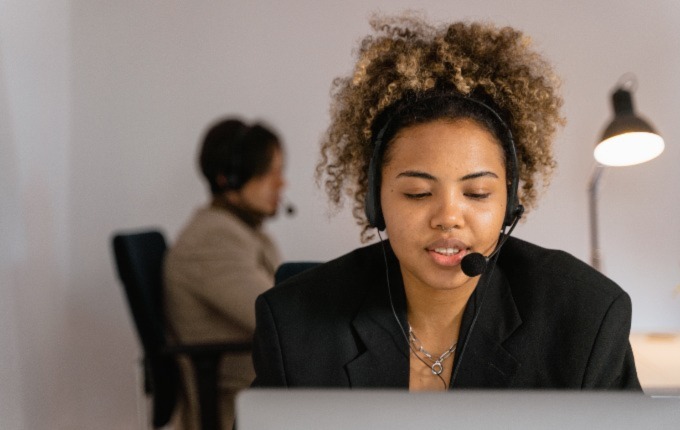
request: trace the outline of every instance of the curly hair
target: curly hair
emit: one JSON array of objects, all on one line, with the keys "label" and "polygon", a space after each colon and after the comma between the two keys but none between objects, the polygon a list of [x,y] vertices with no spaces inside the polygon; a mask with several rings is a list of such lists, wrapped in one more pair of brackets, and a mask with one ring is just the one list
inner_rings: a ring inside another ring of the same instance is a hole
[{"label": "curly hair", "polygon": [[439,27],[432,26],[414,14],[388,18],[375,17],[370,21],[375,33],[364,38],[357,53],[358,58],[352,76],[336,78],[333,82],[330,125],[321,144],[321,156],[316,168],[316,182],[323,182],[330,200],[336,207],[341,205],[345,194],[353,199],[353,215],[362,229],[362,240],[370,240],[369,226],[364,213],[370,159],[372,155],[376,128],[386,110],[410,94],[420,94],[445,89],[466,96],[481,93],[506,119],[516,144],[520,185],[519,200],[528,209],[535,207],[539,189],[547,186],[556,165],[553,155],[552,144],[557,128],[565,122],[560,112],[563,101],[558,93],[559,81],[549,63],[531,47],[531,40],[521,32],[510,27],[498,28],[490,24],[457,22]]}]

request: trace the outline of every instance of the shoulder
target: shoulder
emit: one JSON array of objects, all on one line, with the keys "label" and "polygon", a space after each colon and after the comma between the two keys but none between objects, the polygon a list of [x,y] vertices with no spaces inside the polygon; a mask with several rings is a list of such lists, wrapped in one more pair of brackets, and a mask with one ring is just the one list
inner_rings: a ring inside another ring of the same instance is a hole
[{"label": "shoulder", "polygon": [[244,235],[249,235],[251,229],[246,224],[231,213],[225,210],[213,208],[208,206],[197,209],[190,220],[185,227],[184,232],[197,232],[217,234]]},{"label": "shoulder", "polygon": [[244,250],[254,248],[258,242],[256,233],[240,220],[230,213],[226,211],[209,207],[203,207],[196,210],[192,216],[182,229],[176,240],[171,247],[171,253],[178,254],[211,253],[230,248]]},{"label": "shoulder", "polygon": [[499,257],[498,264],[508,279],[514,293],[531,289],[531,294],[548,295],[553,299],[567,296],[585,301],[599,301],[608,302],[621,297],[628,298],[627,294],[613,281],[587,264],[566,252],[558,250],[544,248],[517,238],[510,238],[503,247]]}]

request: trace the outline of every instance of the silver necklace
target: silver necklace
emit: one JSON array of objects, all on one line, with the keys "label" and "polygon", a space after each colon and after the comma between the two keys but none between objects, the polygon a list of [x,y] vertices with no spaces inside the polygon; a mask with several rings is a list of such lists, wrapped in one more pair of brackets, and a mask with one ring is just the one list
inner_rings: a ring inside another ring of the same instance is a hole
[{"label": "silver necklace", "polygon": [[439,357],[435,359],[430,352],[429,352],[423,347],[422,343],[416,336],[412,328],[409,323],[409,341],[417,351],[423,354],[432,364],[430,365],[431,369],[433,375],[439,376],[443,372],[443,367],[442,362],[445,360],[455,352],[457,345],[457,341],[452,344],[447,350],[442,353]]}]

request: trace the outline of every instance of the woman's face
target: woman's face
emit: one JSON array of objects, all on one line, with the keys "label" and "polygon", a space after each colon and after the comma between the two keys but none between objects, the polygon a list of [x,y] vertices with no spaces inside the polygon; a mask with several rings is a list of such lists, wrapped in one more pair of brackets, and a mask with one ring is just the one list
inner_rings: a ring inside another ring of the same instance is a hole
[{"label": "woman's face", "polygon": [[460,263],[463,257],[474,251],[488,256],[496,245],[503,222],[507,201],[506,176],[503,152],[499,142],[488,130],[471,119],[441,120],[407,127],[396,134],[382,169],[381,204],[391,245],[400,262],[405,287],[424,287],[439,290],[450,290],[465,286],[475,287],[478,278],[470,278],[461,271]]},{"label": "woman's face", "polygon": [[283,173],[284,165],[284,159],[282,151],[277,148],[274,151],[271,163],[269,168],[264,174],[251,178],[244,184],[242,188],[236,191],[231,191],[231,202],[242,208],[267,217],[275,215],[279,206],[282,191],[285,185]]}]

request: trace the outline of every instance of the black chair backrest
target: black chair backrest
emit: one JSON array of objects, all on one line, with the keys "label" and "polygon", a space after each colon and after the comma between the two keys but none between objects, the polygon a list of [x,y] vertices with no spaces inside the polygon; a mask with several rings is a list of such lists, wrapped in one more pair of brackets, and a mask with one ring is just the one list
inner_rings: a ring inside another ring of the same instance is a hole
[{"label": "black chair backrest", "polygon": [[292,276],[296,275],[302,272],[313,268],[323,263],[320,262],[309,261],[298,261],[294,262],[286,262],[280,265],[277,269],[275,273],[275,285],[278,284]]},{"label": "black chair backrest", "polygon": [[114,234],[113,245],[118,274],[123,285],[129,306],[144,353],[144,363],[146,391],[153,395],[153,427],[158,428],[165,426],[172,416],[177,400],[177,393],[179,385],[179,370],[174,356],[166,354],[163,349],[166,344],[162,303],[163,283],[162,272],[163,262],[167,247],[163,234],[155,229],[150,231],[130,232]]},{"label": "black chair backrest", "polygon": [[113,244],[119,276],[123,284],[135,325],[144,350],[148,352],[160,350],[165,344],[162,311],[162,270],[163,260],[167,247],[163,234],[156,230],[125,234],[116,234],[113,239]]}]

